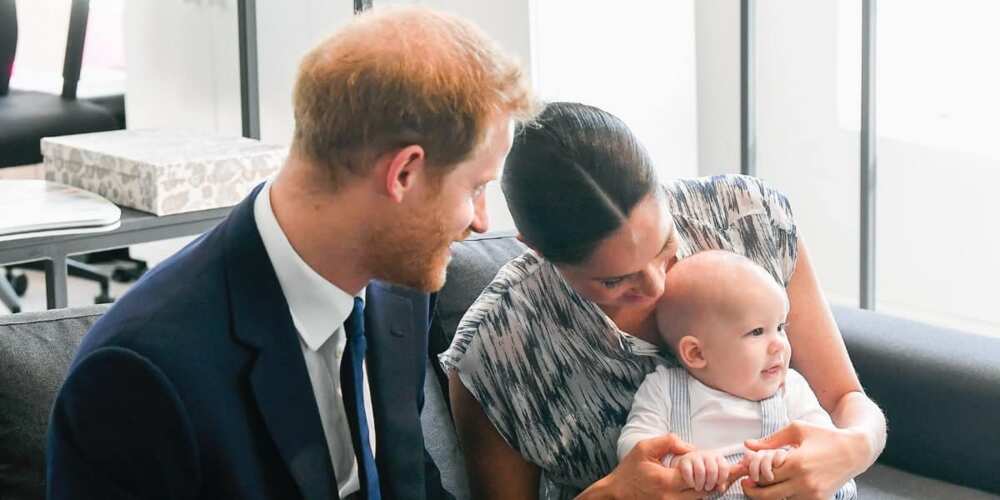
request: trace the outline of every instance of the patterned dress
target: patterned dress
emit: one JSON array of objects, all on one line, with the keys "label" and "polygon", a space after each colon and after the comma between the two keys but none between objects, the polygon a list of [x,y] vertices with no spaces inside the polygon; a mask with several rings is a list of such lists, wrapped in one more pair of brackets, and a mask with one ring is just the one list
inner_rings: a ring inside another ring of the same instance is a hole
[{"label": "patterned dress", "polygon": [[[506,442],[543,471],[542,498],[569,498],[607,474],[617,465],[616,442],[628,415],[634,394],[645,376],[668,356],[654,345],[619,330],[597,305],[581,297],[567,284],[552,264],[530,251],[506,264],[461,320],[450,348],[439,357],[446,372],[455,370]],[[760,180],[746,176],[730,175],[705,178],[676,180],[664,186],[668,208],[680,237],[679,259],[705,249],[726,249],[749,257],[768,271],[786,287],[796,262],[796,229],[787,198]]]}]

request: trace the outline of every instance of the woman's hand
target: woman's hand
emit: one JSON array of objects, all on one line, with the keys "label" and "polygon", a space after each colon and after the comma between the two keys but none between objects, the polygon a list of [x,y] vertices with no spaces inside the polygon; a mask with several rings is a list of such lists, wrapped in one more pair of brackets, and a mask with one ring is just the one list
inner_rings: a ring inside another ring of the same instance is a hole
[{"label": "woman's hand", "polygon": [[872,453],[870,441],[864,431],[845,429],[832,429],[800,421],[796,421],[765,439],[747,441],[744,446],[753,451],[792,446],[782,465],[773,469],[774,480],[756,483],[750,478],[743,479],[741,484],[746,495],[755,500],[765,500],[791,498],[800,499],[830,499],[842,485],[868,467]]},{"label": "woman's hand", "polygon": [[576,500],[609,499],[631,499],[692,500],[705,496],[705,492],[693,490],[688,486],[679,470],[664,466],[661,461],[665,455],[682,455],[695,450],[692,446],[682,441],[673,434],[641,441],[633,448],[610,474],[594,484],[578,496]]}]

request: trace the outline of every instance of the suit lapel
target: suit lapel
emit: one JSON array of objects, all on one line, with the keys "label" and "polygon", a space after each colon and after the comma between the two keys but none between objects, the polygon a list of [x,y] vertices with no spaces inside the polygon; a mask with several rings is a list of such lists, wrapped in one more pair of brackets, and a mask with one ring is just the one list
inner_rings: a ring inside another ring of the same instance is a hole
[{"label": "suit lapel", "polygon": [[249,381],[258,409],[283,460],[304,498],[311,500],[337,498],[336,484],[319,413],[293,322],[276,276],[257,229],[253,213],[253,202],[260,190],[260,185],[235,208],[227,221],[225,264],[226,268],[234,336],[242,343],[257,350],[258,354],[249,372]]},{"label": "suit lapel", "polygon": [[366,334],[369,344],[367,362],[376,434],[376,459],[383,498],[423,498],[424,490],[423,435],[420,423],[420,409],[423,399],[429,306],[429,295],[374,281],[367,286],[365,314]]}]

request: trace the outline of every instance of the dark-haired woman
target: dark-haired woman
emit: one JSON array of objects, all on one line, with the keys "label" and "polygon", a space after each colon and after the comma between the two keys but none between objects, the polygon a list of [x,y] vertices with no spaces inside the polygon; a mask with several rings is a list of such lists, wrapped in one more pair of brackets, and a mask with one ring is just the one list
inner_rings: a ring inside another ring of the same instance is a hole
[{"label": "dark-haired woman", "polygon": [[829,498],[845,481],[869,468],[885,444],[885,416],[863,393],[784,196],[753,177],[725,176],[658,183],[647,153],[619,119],[599,109],[575,103],[550,103],[536,124],[517,135],[502,178],[503,190],[520,237],[532,250],[508,263],[465,315],[442,362],[449,375],[452,407],[475,498],[660,498],[696,498],[699,494],[685,489],[676,472],[658,464],[661,455],[684,452],[686,445],[669,436],[643,442],[619,464],[615,456],[615,443],[629,411],[633,395],[644,378],[660,362],[670,362],[656,341],[654,305],[665,288],[665,271],[679,259],[703,249],[726,249],[745,255],[768,270],[787,289],[791,302],[787,331],[793,350],[792,365],[803,374],[838,427],[835,431],[795,422],[771,438],[747,443],[756,448],[795,447],[771,484],[742,483],[750,498]]}]

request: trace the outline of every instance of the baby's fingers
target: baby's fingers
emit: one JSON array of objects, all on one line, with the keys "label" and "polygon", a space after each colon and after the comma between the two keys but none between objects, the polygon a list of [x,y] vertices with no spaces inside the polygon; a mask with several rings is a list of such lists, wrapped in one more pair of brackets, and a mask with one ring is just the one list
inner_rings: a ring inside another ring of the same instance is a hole
[{"label": "baby's fingers", "polygon": [[724,492],[728,489],[729,483],[729,477],[733,467],[726,459],[725,457],[719,456],[716,460],[718,471],[718,480],[716,488],[720,494]]},{"label": "baby's fingers", "polygon": [[760,475],[763,482],[768,483],[772,482],[774,479],[774,477],[772,469],[772,465],[775,454],[770,452],[763,455],[760,465]]},{"label": "baby's fingers", "polygon": [[755,452],[750,458],[750,462],[748,466],[748,475],[755,483],[759,483],[760,479],[760,473],[761,463],[763,458],[765,454],[764,452]]},{"label": "baby's fingers", "polygon": [[704,459],[705,471],[705,481],[703,491],[710,491],[715,488],[716,484],[721,480],[719,476],[718,464],[716,458],[709,456]]},{"label": "baby's fingers", "polygon": [[696,459],[691,461],[693,470],[694,485],[692,486],[695,490],[704,491],[705,479],[705,466],[704,461],[700,456]]},{"label": "baby's fingers", "polygon": [[681,460],[679,464],[679,468],[682,476],[686,484],[691,488],[695,488],[695,483],[693,473],[693,468],[690,460]]}]

